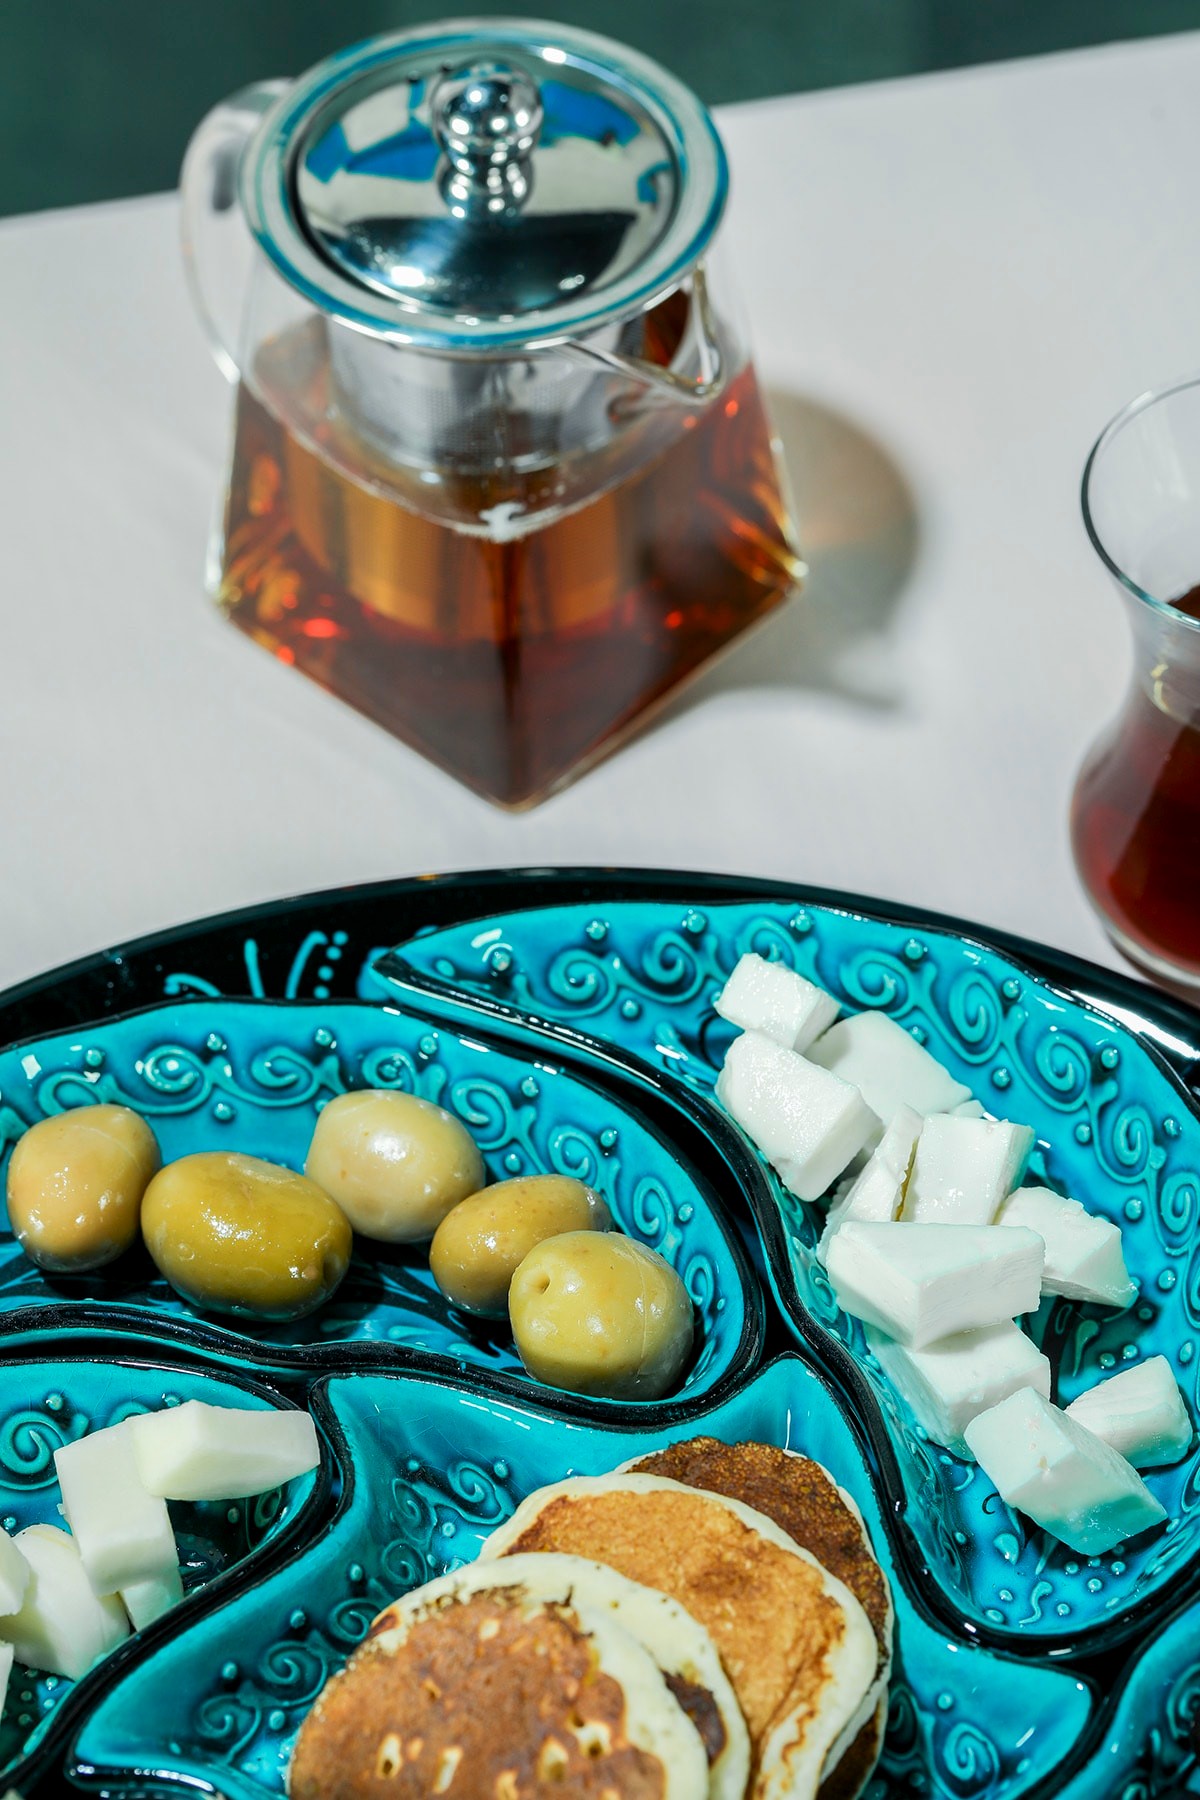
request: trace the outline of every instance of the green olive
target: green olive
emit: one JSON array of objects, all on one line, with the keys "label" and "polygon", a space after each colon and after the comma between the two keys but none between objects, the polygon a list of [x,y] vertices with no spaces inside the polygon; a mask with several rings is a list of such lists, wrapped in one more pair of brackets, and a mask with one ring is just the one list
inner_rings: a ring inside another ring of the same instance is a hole
[{"label": "green olive", "polygon": [[118,1258],[136,1238],[144,1191],[162,1161],[154,1133],[140,1116],[126,1107],[103,1104],[82,1107],[38,1121],[22,1136],[12,1152],[7,1177],[7,1202],[11,1229],[26,1254],[43,1269],[56,1272],[80,1272],[99,1268]]},{"label": "green olive", "polygon": [[459,1202],[438,1225],[430,1251],[430,1268],[440,1289],[456,1305],[477,1314],[504,1316],[512,1275],[531,1250],[545,1239],[573,1231],[608,1231],[612,1219],[604,1200],[581,1181],[566,1176],[542,1175],[516,1178],[494,1184]]},{"label": "green olive", "polygon": [[142,1206],[142,1229],[147,1248],[160,1273],[187,1300],[199,1308],[277,1321],[296,1320],[329,1299],[347,1270],[352,1248],[351,1227],[338,1206],[308,1178],[269,1162],[233,1151],[192,1154],[168,1165],[150,1182]]},{"label": "green olive", "polygon": [[436,1104],[395,1090],[357,1090],[337,1096],[320,1113],[306,1161],[306,1175],[339,1204],[357,1233],[384,1242],[409,1243],[429,1240],[453,1205],[483,1186],[485,1175],[479,1150],[460,1120]]},{"label": "green olive", "polygon": [[528,1372],[546,1385],[585,1394],[624,1399],[658,1399],[672,1388],[690,1354],[693,1334],[693,1306],[681,1279],[662,1256],[642,1244],[618,1235],[576,1231],[542,1241],[528,1254],[514,1274],[509,1293],[509,1311],[517,1349]]}]

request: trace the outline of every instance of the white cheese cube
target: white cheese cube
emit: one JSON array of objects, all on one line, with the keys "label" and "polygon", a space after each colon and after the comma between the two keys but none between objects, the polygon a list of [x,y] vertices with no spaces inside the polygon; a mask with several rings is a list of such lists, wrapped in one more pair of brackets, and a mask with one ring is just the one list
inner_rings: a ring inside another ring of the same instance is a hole
[{"label": "white cheese cube", "polygon": [[1187,1451],[1192,1439],[1192,1424],[1180,1389],[1166,1357],[1157,1355],[1107,1378],[1084,1392],[1065,1409],[1067,1416],[1096,1435],[1138,1469],[1162,1466],[1179,1461]]},{"label": "white cheese cube", "polygon": [[827,1269],[839,1303],[845,1311],[913,1348],[922,1349],[943,1337],[1007,1321],[1038,1307],[1043,1256],[1043,1243],[1036,1234],[1016,1227],[849,1222],[833,1235],[827,1250]]},{"label": "white cheese cube", "polygon": [[952,1116],[968,1118],[983,1118],[988,1116],[983,1106],[977,1099],[972,1098],[958,1104],[950,1109]]},{"label": "white cheese cube", "polygon": [[859,1174],[838,1194],[830,1208],[817,1252],[820,1262],[825,1262],[829,1240],[837,1229],[849,1220],[884,1222],[896,1219],[900,1211],[916,1143],[923,1122],[921,1116],[908,1107],[901,1107]]},{"label": "white cheese cube", "polygon": [[977,1417],[964,1429],[967,1444],[1002,1499],[1081,1555],[1098,1556],[1165,1519],[1167,1513],[1126,1459],[1031,1388],[1024,1388]]},{"label": "white cheese cube", "polygon": [[238,1499],[266,1492],[316,1467],[321,1457],[314,1420],[304,1411],[268,1411],[216,1406],[202,1401],[188,1401],[176,1407],[137,1416],[130,1420],[135,1461],[140,1480],[150,1493],[174,1500]]},{"label": "white cheese cube", "polygon": [[1047,1244],[1042,1292],[1124,1309],[1131,1304],[1138,1291],[1126,1268],[1121,1232],[1114,1223],[1091,1214],[1078,1201],[1057,1195],[1044,1187],[1025,1187],[1011,1194],[1001,1209],[997,1222],[1018,1225],[1037,1231]]},{"label": "white cheese cube", "polygon": [[917,1143],[912,1172],[906,1192],[903,1218],[912,1223],[987,1225],[993,1223],[1003,1201],[1017,1184],[1035,1140],[1030,1127],[999,1121],[939,1115],[927,1118]]},{"label": "white cheese cube", "polygon": [[[2,1712],[6,1700],[9,1681],[13,1667],[14,1657],[12,1645],[5,1642],[0,1642],[0,1712]],[[10,1790],[10,1795],[15,1794],[15,1790]]]},{"label": "white cheese cube", "polygon": [[183,1600],[183,1590],[180,1572],[177,1568],[168,1575],[153,1576],[122,1588],[119,1592],[119,1598],[135,1631],[139,1631]]},{"label": "white cheese cube", "polygon": [[907,1105],[923,1115],[945,1111],[971,1098],[970,1090],[956,1079],[903,1028],[882,1012],[866,1011],[839,1021],[809,1048],[810,1059],[858,1087],[867,1103],[886,1126],[901,1106]]},{"label": "white cheese cube", "polygon": [[147,1492],[138,1472],[129,1420],[81,1437],[56,1451],[54,1458],[63,1498],[63,1510],[79,1548],[85,1570],[97,1593],[107,1594],[155,1575],[166,1575],[178,1567],[178,1553],[165,1501]]},{"label": "white cheese cube", "polygon": [[947,1337],[921,1350],[906,1347],[868,1325],[867,1340],[889,1381],[910,1407],[918,1423],[933,1441],[965,1460],[973,1460],[962,1433],[971,1420],[1021,1388],[1031,1387],[1048,1399],[1052,1387],[1050,1362],[1014,1323],[1006,1321],[996,1325]]},{"label": "white cheese cube", "polygon": [[789,1049],[802,1052],[837,1019],[839,1004],[825,991],[791,969],[752,953],[742,954],[714,1006],[724,1019],[745,1030],[758,1032]]},{"label": "white cheese cube", "polygon": [[0,1529],[0,1615],[9,1615],[19,1611],[29,1581],[29,1567],[16,1543],[7,1533]]},{"label": "white cheese cube", "polygon": [[77,1545],[68,1533],[47,1525],[33,1525],[18,1533],[15,1541],[30,1567],[30,1578],[21,1609],[13,1617],[0,1620],[0,1635],[12,1644],[15,1660],[24,1666],[77,1680],[129,1634],[126,1612],[114,1595],[96,1596],[82,1563]]},{"label": "white cheese cube", "polygon": [[758,1033],[745,1033],[730,1046],[716,1088],[718,1099],[776,1169],[787,1188],[803,1200],[815,1200],[823,1194],[865,1142],[876,1118],[854,1087]]}]

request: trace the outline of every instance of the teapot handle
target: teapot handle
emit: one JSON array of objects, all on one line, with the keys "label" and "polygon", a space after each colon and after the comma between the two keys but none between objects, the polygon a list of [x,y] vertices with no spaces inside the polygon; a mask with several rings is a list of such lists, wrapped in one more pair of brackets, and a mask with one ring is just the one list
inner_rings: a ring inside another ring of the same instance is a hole
[{"label": "teapot handle", "polygon": [[291,84],[285,80],[270,80],[248,86],[207,113],[188,143],[181,171],[182,234],[184,263],[190,292],[218,366],[232,383],[240,377],[237,352],[242,306],[251,269],[254,245],[238,200],[238,174],[242,153],[265,113]]},{"label": "teapot handle", "polygon": [[698,264],[692,272],[691,281],[689,325],[695,335],[699,366],[697,379],[690,379],[669,368],[603,348],[583,340],[572,339],[560,347],[563,351],[579,360],[600,364],[609,370],[627,377],[676,402],[691,406],[703,406],[722,390],[728,375],[728,356],[721,327],[711,304],[703,264]]}]

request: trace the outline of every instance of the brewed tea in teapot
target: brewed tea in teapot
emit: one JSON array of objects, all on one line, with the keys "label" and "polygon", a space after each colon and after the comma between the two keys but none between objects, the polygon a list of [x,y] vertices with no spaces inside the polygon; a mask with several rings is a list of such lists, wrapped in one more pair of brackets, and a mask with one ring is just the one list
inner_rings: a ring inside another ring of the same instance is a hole
[{"label": "brewed tea in teapot", "polygon": [[[534,803],[612,746],[653,705],[784,600],[799,570],[772,437],[754,373],[714,275],[712,244],[727,188],[723,149],[701,104],[660,68],[603,40],[564,27],[497,22],[400,34],[334,57],[293,86],[253,90],[210,116],[193,141],[183,179],[195,279],[238,393],[227,508],[212,560],[212,587],[231,621],[490,799],[511,807]],[[245,294],[237,325],[229,302]]]}]

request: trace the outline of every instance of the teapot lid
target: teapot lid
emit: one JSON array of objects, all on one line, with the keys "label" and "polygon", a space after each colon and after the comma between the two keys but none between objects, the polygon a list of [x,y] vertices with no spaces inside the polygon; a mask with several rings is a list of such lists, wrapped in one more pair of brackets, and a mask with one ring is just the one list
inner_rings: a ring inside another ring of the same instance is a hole
[{"label": "teapot lid", "polygon": [[372,39],[329,58],[289,88],[265,119],[243,163],[241,185],[245,213],[261,246],[284,277],[322,311],[350,326],[417,346],[464,352],[553,343],[643,309],[678,282],[702,255],[722,215],[728,180],[724,151],[708,113],[691,91],[651,60],[599,36],[558,24],[498,19],[461,21]]}]

